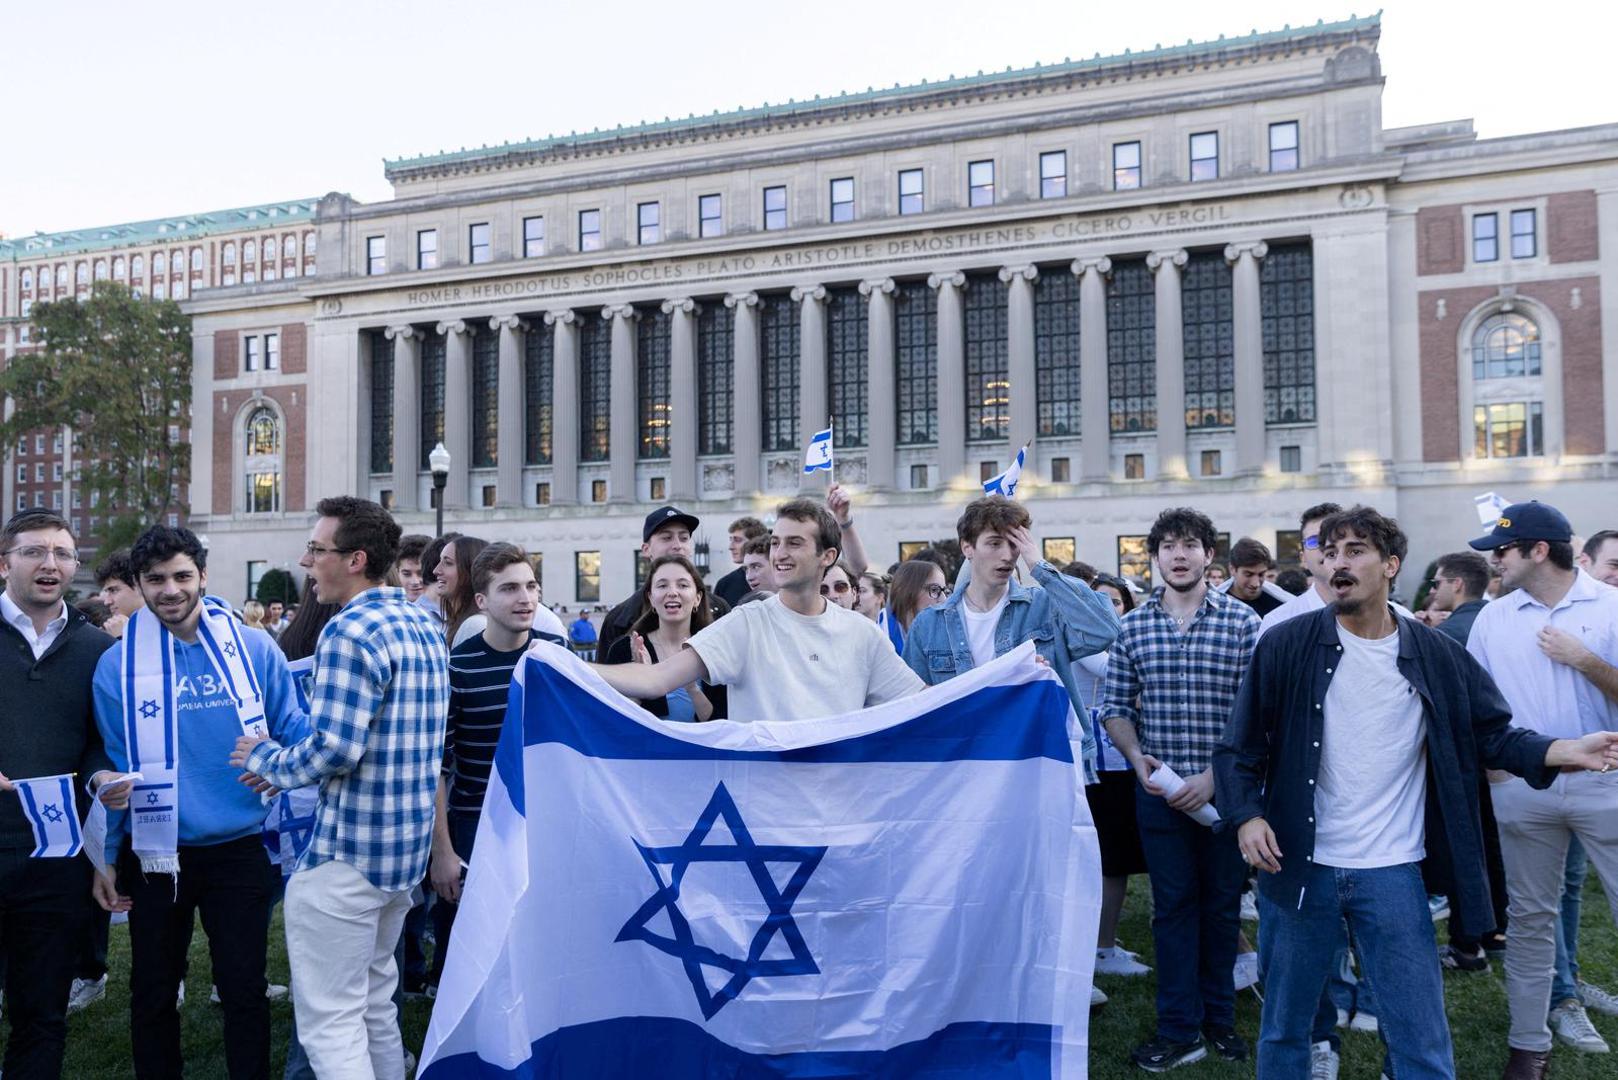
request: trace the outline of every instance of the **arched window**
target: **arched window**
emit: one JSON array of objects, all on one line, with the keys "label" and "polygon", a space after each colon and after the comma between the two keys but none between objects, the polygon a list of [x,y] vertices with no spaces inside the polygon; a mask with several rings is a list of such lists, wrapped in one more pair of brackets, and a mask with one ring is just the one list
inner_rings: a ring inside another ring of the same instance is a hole
[{"label": "arched window", "polygon": [[144,276],[145,272],[145,260],[143,255],[136,254],[131,258],[131,277],[138,279]]},{"label": "arched window", "polygon": [[167,257],[162,251],[154,253],[152,260],[152,266],[154,274],[162,274],[166,272],[167,266]]},{"label": "arched window", "polygon": [[224,266],[234,266],[236,261],[236,248],[234,242],[226,242],[222,247],[222,262]]},{"label": "arched window", "polygon": [[1538,328],[1532,321],[1517,313],[1498,313],[1484,320],[1474,333],[1472,346],[1474,379],[1484,379],[1535,376],[1541,375],[1541,355]]},{"label": "arched window", "polygon": [[297,240],[294,235],[288,234],[283,238],[282,247],[283,258],[292,259],[296,258],[297,252]]},{"label": "arched window", "polygon": [[88,264],[83,262],[78,262],[75,268],[75,280],[76,284],[87,284],[90,277],[90,268]]},{"label": "arched window", "polygon": [[55,271],[55,282],[58,287],[65,287],[68,282],[68,270],[66,264],[57,264]]},{"label": "arched window", "polygon": [[273,409],[266,405],[262,405],[249,412],[244,427],[244,512],[250,514],[279,512],[281,497],[281,431],[279,421]]},{"label": "arched window", "polygon": [[24,290],[31,290],[33,287],[33,270],[24,268],[21,272],[20,281],[20,287]]},{"label": "arched window", "polygon": [[316,234],[313,230],[305,233],[303,238],[304,256],[311,257],[315,254],[316,248]]},{"label": "arched window", "polygon": [[194,272],[201,272],[204,268],[204,254],[202,248],[198,247],[193,247],[190,252],[190,269]]},{"label": "arched window", "polygon": [[105,259],[98,259],[94,264],[93,276],[96,281],[105,280],[108,276],[108,265]]},{"label": "arched window", "polygon": [[116,256],[112,262],[112,274],[115,280],[123,280],[126,275],[126,259],[122,256]]},{"label": "arched window", "polygon": [[243,256],[244,262],[255,262],[257,259],[258,247],[256,241],[251,239],[244,242],[243,249]]}]

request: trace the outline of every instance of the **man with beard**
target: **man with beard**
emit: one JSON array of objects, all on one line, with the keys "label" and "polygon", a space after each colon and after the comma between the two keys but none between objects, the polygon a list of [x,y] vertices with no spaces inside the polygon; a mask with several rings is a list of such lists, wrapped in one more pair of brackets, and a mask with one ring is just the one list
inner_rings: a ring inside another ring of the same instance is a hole
[{"label": "man with beard", "polygon": [[1365,506],[1326,517],[1318,533],[1333,602],[1329,608],[1279,627],[1260,643],[1214,760],[1225,831],[1237,830],[1243,859],[1260,870],[1260,947],[1268,973],[1258,1058],[1259,1076],[1305,1076],[1311,1064],[1311,1020],[1347,920],[1384,1006],[1380,1026],[1399,1080],[1454,1080],[1453,1055],[1421,863],[1426,858],[1451,884],[1450,901],[1471,925],[1482,925],[1491,914],[1476,800],[1479,765],[1516,772],[1537,788],[1548,786],[1562,768],[1600,770],[1618,762],[1618,732],[1598,732],[1580,740],[1556,740],[1510,725],[1511,712],[1486,672],[1449,638],[1393,611],[1387,597],[1407,543],[1397,523]]},{"label": "man with beard", "polygon": [[115,768],[140,773],[130,814],[113,816],[105,838],[109,872],[95,877],[95,897],[105,911],[128,911],[131,947],[131,1032],[135,1076],[155,1080],[182,1075],[181,1029],[176,1000],[198,911],[207,934],[223,1017],[227,1070],[233,1080],[268,1076],[270,1016],[266,995],[267,935],[281,877],[261,842],[265,808],[257,792],[238,782],[238,771],[221,767],[244,732],[267,731],[279,739],[300,739],[308,728],[284,657],[267,632],[241,625],[226,605],[206,599],[206,551],[191,530],[158,525],[141,534],[130,551],[131,568],[146,606],[131,618],[120,646],[103,653],[95,675],[96,720]]},{"label": "man with beard", "polygon": [[[1131,1052],[1135,1065],[1157,1073],[1205,1058],[1209,1045],[1227,1060],[1245,1060],[1249,1049],[1234,1029],[1234,963],[1238,947],[1240,898],[1246,875],[1232,835],[1208,829],[1189,817],[1215,799],[1211,760],[1259,633],[1260,617],[1242,601],[1208,587],[1203,574],[1214,554],[1217,535],[1210,519],[1193,509],[1177,508],[1160,513],[1147,538],[1163,584],[1124,619],[1110,654],[1101,714],[1110,738],[1135,771],[1140,784],[1136,808],[1154,899],[1153,931],[1159,963],[1156,1036]],[[1185,780],[1172,796],[1152,778],[1163,765]]]}]

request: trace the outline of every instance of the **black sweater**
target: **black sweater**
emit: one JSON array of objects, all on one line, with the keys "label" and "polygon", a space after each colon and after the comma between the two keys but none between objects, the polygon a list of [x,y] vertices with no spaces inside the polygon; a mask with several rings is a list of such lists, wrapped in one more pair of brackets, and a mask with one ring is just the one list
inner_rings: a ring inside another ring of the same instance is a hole
[{"label": "black sweater", "polygon": [[[0,620],[0,774],[13,779],[73,773],[81,819],[89,804],[83,785],[94,772],[112,768],[94,719],[92,680],[101,655],[115,640],[90,624],[84,615],[69,604],[67,625],[37,661],[28,642],[16,628]],[[13,854],[34,848],[33,833],[15,794],[0,794],[0,853]]]}]

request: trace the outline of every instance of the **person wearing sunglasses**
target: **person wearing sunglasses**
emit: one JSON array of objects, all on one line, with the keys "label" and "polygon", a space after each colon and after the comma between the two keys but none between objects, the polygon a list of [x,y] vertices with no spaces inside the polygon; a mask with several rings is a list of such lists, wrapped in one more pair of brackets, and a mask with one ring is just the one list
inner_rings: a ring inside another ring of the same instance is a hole
[{"label": "person wearing sunglasses", "polygon": [[820,591],[823,597],[840,607],[854,611],[858,594],[855,576],[844,560],[840,560],[829,568],[822,579]]}]

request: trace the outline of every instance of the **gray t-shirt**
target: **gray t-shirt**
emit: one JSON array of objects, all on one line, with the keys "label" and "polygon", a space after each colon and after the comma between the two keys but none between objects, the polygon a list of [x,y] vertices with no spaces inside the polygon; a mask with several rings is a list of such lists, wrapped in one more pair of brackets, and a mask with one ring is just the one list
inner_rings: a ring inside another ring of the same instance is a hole
[{"label": "gray t-shirt", "polygon": [[763,601],[740,606],[692,637],[688,643],[706,665],[710,682],[727,686],[730,719],[742,721],[805,719],[838,715],[910,695],[924,686],[894,649],[886,634],[871,619],[829,603],[820,615],[806,616],[793,612],[775,595]]}]

